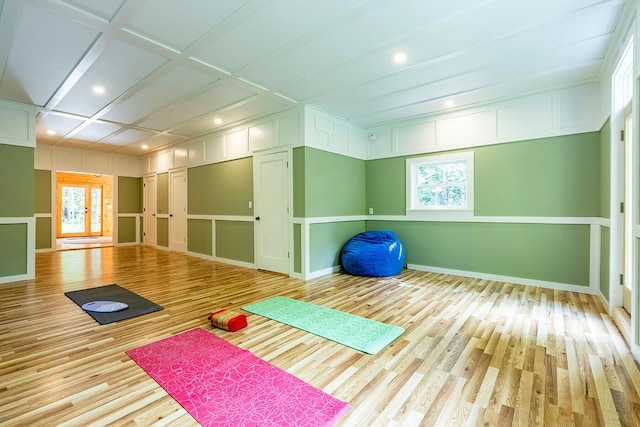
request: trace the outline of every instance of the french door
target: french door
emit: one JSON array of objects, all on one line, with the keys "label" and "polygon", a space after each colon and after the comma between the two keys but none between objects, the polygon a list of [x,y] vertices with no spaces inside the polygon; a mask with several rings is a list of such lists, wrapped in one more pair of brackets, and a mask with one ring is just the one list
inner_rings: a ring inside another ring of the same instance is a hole
[{"label": "french door", "polygon": [[103,234],[102,212],[103,210],[102,202],[103,198],[102,195],[103,191],[102,186],[92,185],[64,184],[60,184],[61,209],[58,219],[59,224],[58,231],[58,237],[65,237],[99,236]]}]

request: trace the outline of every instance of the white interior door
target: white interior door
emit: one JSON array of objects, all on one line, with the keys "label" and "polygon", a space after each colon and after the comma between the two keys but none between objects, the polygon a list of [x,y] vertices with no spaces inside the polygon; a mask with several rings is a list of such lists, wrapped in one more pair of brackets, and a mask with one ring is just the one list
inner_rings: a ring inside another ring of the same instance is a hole
[{"label": "white interior door", "polygon": [[145,177],[143,189],[144,193],[143,198],[144,208],[144,216],[143,214],[144,225],[143,229],[144,235],[144,245],[155,246],[157,245],[157,220],[156,222],[157,214],[157,186],[156,175],[148,177]]},{"label": "white interior door", "polygon": [[256,219],[255,224],[256,266],[260,269],[289,274],[289,186],[288,151],[270,154],[258,155],[254,157],[254,195],[255,199],[254,212]]},{"label": "white interior door", "polygon": [[169,233],[169,246],[170,250],[181,252],[186,252],[187,209],[187,192],[186,171],[182,170],[170,173],[170,186]]}]

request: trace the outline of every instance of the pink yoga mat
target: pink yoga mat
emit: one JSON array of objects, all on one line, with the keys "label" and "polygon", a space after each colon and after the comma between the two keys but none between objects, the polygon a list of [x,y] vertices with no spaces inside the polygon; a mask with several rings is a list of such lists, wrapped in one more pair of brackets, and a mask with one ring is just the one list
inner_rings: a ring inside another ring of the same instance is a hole
[{"label": "pink yoga mat", "polygon": [[162,340],[130,350],[125,352],[179,403],[203,426],[331,426],[349,409],[349,404],[337,399],[242,349],[200,328],[197,328]]}]

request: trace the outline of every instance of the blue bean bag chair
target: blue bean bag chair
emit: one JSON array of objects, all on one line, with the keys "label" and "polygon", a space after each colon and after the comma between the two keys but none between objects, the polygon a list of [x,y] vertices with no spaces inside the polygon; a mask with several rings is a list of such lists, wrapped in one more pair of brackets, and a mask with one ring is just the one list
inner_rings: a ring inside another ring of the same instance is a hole
[{"label": "blue bean bag chair", "polygon": [[405,252],[402,244],[396,234],[391,231],[386,230],[365,231],[352,237],[344,246],[342,250],[341,257],[342,264],[347,273],[354,275],[377,277],[398,275],[404,266],[405,262]]}]

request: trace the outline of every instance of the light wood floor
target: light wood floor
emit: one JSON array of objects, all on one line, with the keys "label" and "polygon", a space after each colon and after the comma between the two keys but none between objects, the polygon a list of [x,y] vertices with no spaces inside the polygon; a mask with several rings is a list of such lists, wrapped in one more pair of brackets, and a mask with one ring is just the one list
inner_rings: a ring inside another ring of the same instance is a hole
[{"label": "light wood floor", "polygon": [[70,250],[87,249],[94,248],[109,247],[113,246],[113,241],[111,237],[97,237],[89,241],[90,243],[83,241],[85,239],[78,239],[77,241],[73,241],[73,239],[62,239],[60,238],[56,239],[56,251],[66,250]]},{"label": "light wood floor", "polygon": [[[340,399],[350,402],[353,408],[338,423],[342,426],[460,426],[465,425],[640,426],[640,370],[628,347],[597,299],[588,295],[407,270],[395,278],[364,278],[338,274],[306,282],[269,273],[216,263],[179,254],[139,247],[108,248],[37,254],[36,280],[0,285],[0,426],[174,425],[193,426],[198,424],[125,354],[126,350],[196,327],[205,328]],[[249,313],[249,327],[234,333],[211,328],[206,318],[210,311],[226,307],[234,308],[275,295],[292,297],[404,327],[407,332],[374,357]],[[165,307],[163,311],[101,327],[62,293],[80,289],[117,283]]]}]

